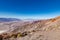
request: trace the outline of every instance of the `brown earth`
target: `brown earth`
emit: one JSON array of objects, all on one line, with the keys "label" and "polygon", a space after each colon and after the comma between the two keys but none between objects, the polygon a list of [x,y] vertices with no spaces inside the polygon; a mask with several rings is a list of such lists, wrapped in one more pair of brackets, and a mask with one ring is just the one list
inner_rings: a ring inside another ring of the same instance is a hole
[{"label": "brown earth", "polygon": [[1,32],[3,30],[2,34],[0,31],[0,40],[60,40],[60,16],[55,18],[43,20],[32,21],[28,21],[24,22],[26,21],[18,22],[20,21],[14,22],[6,22],[0,23],[0,30]]}]

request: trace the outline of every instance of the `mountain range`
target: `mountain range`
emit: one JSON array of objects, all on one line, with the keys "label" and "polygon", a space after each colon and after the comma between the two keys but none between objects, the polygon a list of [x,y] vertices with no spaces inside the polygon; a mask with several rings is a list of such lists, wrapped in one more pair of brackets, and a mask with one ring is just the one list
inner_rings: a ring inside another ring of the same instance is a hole
[{"label": "mountain range", "polygon": [[49,19],[41,20],[27,21],[18,21],[16,22],[17,21],[11,22],[1,22],[0,25],[0,39],[3,40],[60,40],[60,16],[57,17]]},{"label": "mountain range", "polygon": [[0,18],[0,22],[7,22],[16,21],[20,21],[20,19],[12,18]]}]

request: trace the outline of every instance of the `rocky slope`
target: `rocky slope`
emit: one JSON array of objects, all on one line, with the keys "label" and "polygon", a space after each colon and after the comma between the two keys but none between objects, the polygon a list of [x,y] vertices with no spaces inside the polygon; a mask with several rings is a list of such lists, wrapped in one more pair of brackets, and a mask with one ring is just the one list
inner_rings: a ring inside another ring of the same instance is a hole
[{"label": "rocky slope", "polygon": [[32,21],[25,21],[27,22],[23,21],[13,22],[8,22],[0,23],[0,31],[3,30],[5,30],[1,33],[0,34],[0,40],[60,40],[60,16],[55,18],[44,20],[39,20],[30,22]]}]

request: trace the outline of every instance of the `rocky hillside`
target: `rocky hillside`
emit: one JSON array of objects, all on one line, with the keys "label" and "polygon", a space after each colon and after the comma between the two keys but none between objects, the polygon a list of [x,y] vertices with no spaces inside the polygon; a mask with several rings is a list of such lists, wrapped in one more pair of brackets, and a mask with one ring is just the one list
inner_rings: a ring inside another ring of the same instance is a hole
[{"label": "rocky hillside", "polygon": [[25,23],[25,21],[11,22],[4,22],[0,23],[0,40],[60,40],[60,16],[55,18],[43,20],[31,21],[26,21]]}]

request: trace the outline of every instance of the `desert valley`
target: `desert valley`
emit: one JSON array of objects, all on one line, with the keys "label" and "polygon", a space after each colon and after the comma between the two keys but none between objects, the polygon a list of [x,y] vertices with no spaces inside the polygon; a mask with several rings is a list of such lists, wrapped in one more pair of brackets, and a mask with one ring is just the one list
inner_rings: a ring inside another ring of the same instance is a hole
[{"label": "desert valley", "polygon": [[60,40],[60,16],[57,17],[49,19],[41,20],[33,20],[29,21],[19,20],[14,19],[16,20],[10,21],[10,20],[6,22],[4,21],[5,22],[0,22],[0,40]]}]

